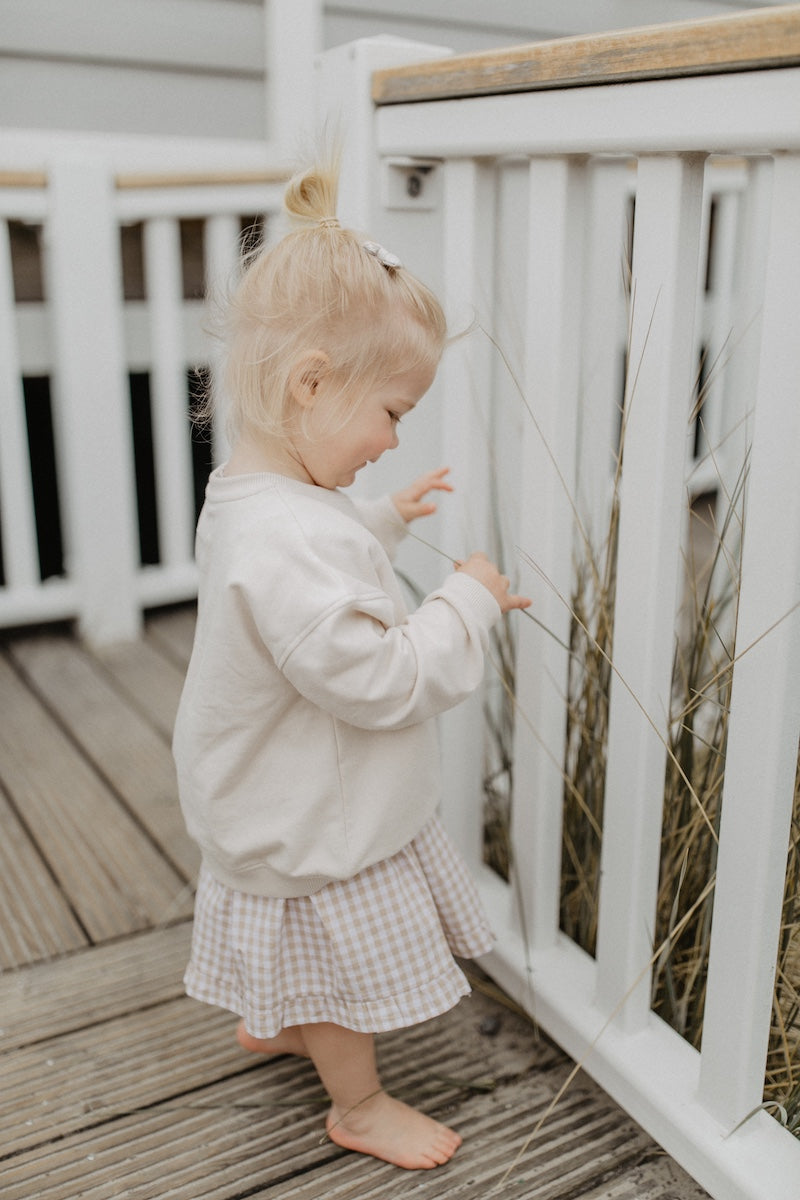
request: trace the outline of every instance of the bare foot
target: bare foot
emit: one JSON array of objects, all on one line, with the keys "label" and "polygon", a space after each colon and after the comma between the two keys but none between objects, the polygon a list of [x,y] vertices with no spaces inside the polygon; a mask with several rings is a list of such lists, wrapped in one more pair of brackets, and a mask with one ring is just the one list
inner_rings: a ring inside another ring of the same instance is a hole
[{"label": "bare foot", "polygon": [[406,1169],[429,1169],[446,1163],[461,1145],[462,1139],[456,1132],[383,1092],[341,1115],[333,1105],[326,1123],[329,1138],[343,1148],[370,1155]]},{"label": "bare foot", "polygon": [[307,1052],[301,1030],[297,1027],[286,1027],[273,1039],[258,1039],[247,1032],[243,1020],[239,1021],[236,1032],[237,1041],[246,1050],[267,1055],[284,1055],[288,1054],[309,1057]]}]

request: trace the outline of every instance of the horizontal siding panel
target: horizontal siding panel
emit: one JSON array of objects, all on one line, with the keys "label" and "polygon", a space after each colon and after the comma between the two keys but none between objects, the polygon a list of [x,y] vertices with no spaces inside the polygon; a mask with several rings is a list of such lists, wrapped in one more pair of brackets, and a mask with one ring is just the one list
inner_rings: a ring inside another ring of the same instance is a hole
[{"label": "horizontal siding panel", "polygon": [[260,76],[224,75],[202,75],[164,69],[139,70],[133,67],[0,57],[0,104],[6,126],[47,130],[55,129],[202,138],[263,139],[266,120],[263,80]]},{"label": "horizontal siding panel", "polygon": [[161,65],[198,71],[225,71],[231,73],[263,73],[265,57],[263,5],[256,0],[79,0],[78,4],[57,0],[4,0],[0,47],[6,54],[37,58]]}]

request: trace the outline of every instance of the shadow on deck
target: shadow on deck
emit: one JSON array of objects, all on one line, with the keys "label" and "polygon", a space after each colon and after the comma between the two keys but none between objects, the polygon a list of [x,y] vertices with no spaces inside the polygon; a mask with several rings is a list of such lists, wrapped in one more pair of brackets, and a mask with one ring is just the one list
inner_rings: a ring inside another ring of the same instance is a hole
[{"label": "shadow on deck", "polygon": [[460,1130],[466,1142],[453,1161],[437,1171],[409,1173],[337,1148],[322,1137],[325,1099],[311,1065],[290,1058],[262,1061],[241,1050],[234,1038],[235,1017],[186,999],[180,982],[188,951],[196,850],[185,835],[177,805],[169,739],[192,636],[193,610],[180,608],[151,616],[141,642],[93,653],[65,633],[35,633],[8,639],[0,646],[0,963],[0,1172],[3,1200],[161,1200],[232,1200],[245,1197],[321,1200],[502,1196],[511,1200],[702,1200],[707,1195],[584,1075],[577,1076],[535,1137],[531,1134],[573,1065],[476,971],[473,995],[440,1019],[378,1038],[380,1062],[387,1087]]}]

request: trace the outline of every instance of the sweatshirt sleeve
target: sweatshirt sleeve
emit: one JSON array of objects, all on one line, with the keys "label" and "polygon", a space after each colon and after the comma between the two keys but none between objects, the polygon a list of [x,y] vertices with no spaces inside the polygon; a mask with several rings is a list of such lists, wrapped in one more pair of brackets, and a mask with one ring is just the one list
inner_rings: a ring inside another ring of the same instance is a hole
[{"label": "sweatshirt sleeve", "polygon": [[390,560],[394,560],[398,548],[407,533],[407,526],[391,498],[388,494],[376,499],[366,500],[355,497],[351,499],[360,519],[368,530],[378,539]]},{"label": "sweatshirt sleeve", "polygon": [[453,573],[400,625],[387,624],[386,597],[378,593],[344,600],[329,611],[291,647],[278,666],[300,694],[334,716],[364,729],[385,730],[416,724],[453,707],[475,690],[482,681],[489,630],[500,615],[500,608],[487,588],[467,575]]}]

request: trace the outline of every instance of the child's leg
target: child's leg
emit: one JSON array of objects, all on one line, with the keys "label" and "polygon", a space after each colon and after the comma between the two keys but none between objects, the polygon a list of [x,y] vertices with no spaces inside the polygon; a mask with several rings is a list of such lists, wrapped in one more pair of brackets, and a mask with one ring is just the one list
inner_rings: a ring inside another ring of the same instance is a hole
[{"label": "child's leg", "polygon": [[387,1095],[382,1089],[376,1066],[373,1035],[352,1031],[330,1023],[303,1025],[302,1035],[309,1054],[332,1101],[332,1106],[327,1121],[328,1134],[332,1141],[345,1148],[371,1155],[408,1169],[431,1168],[449,1161],[462,1141],[457,1133],[422,1113]]},{"label": "child's leg", "polygon": [[301,1028],[297,1026],[284,1028],[275,1038],[267,1039],[260,1039],[248,1033],[245,1026],[244,1020],[240,1020],[236,1033],[237,1039],[243,1048],[253,1052],[269,1055],[276,1055],[289,1054],[308,1057],[308,1052],[305,1045]]}]

